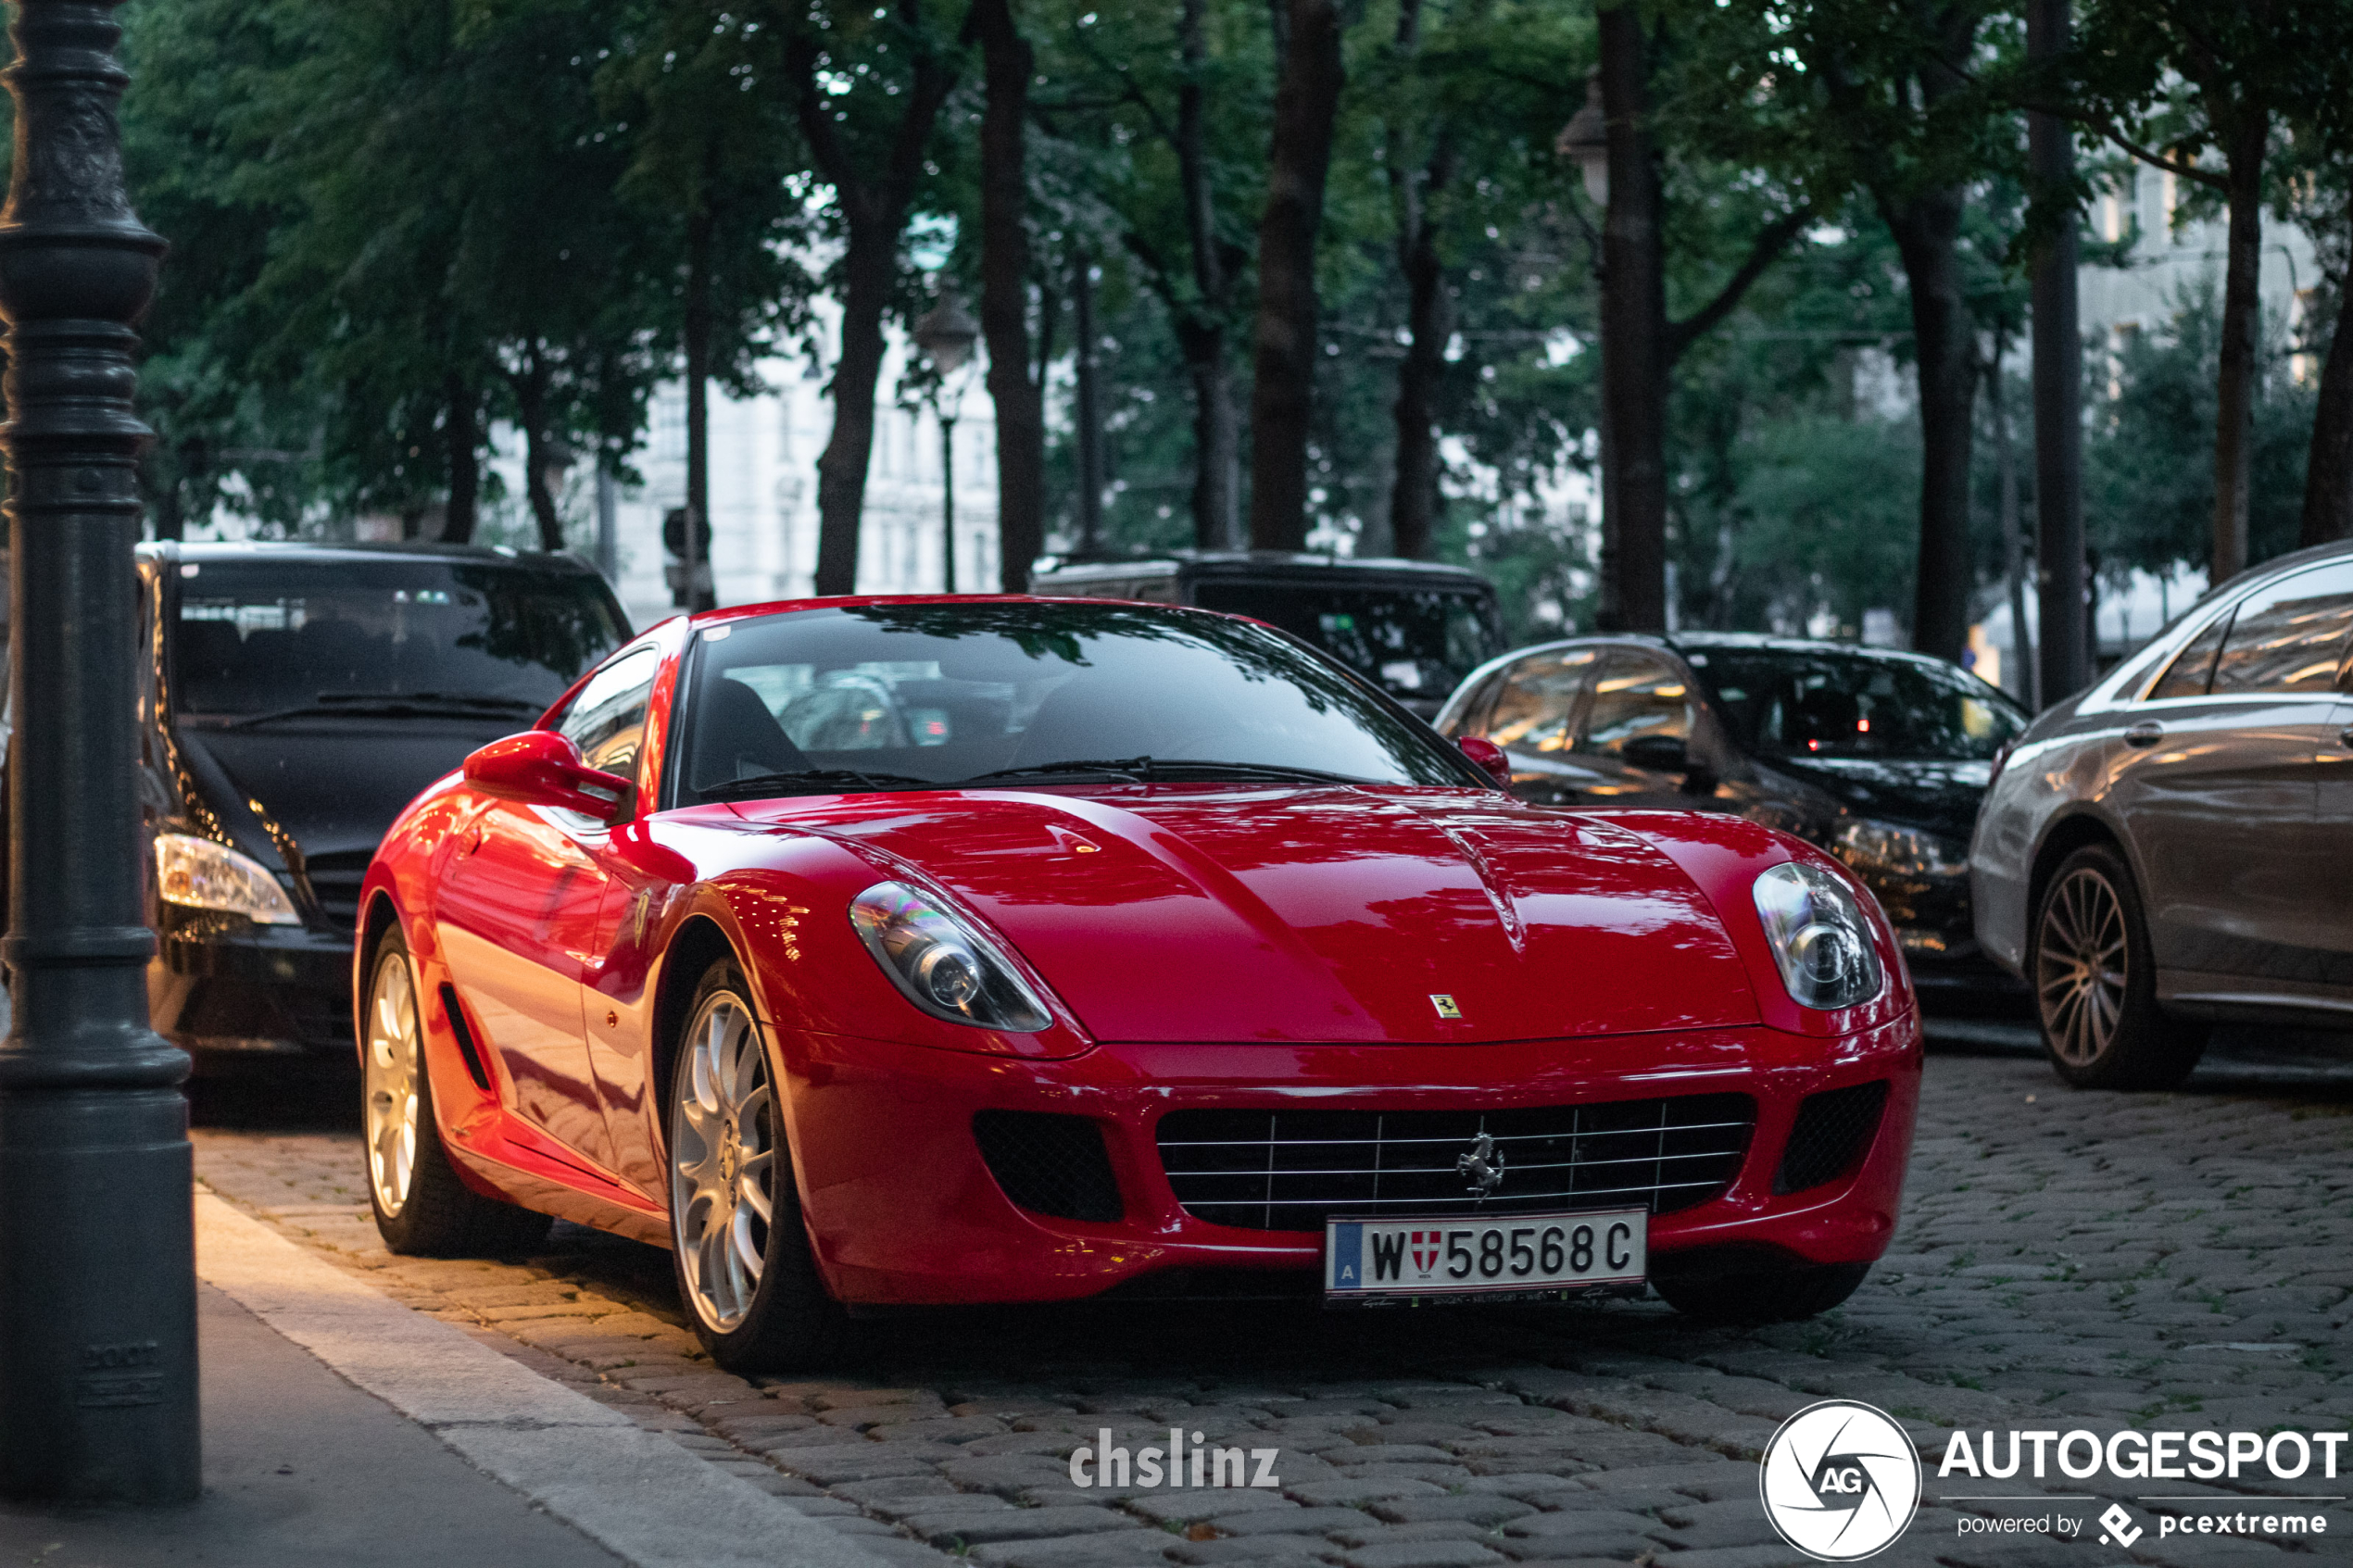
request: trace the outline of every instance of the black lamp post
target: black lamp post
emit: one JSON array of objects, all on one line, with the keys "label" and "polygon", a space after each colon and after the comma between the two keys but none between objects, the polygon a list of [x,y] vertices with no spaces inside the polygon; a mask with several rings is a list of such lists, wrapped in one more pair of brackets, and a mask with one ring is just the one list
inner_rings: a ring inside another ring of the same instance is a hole
[{"label": "black lamp post", "polygon": [[956,593],[953,433],[963,385],[956,377],[968,360],[979,334],[979,326],[950,293],[913,325],[912,339],[937,370],[939,380],[933,402],[942,436],[944,592]]},{"label": "black lamp post", "polygon": [[136,613],[132,554],[141,511],[133,461],[150,433],[133,414],[133,330],[152,297],[164,243],[137,221],[124,193],[115,107],[129,79],[115,61],[114,0],[19,0],[6,83],[15,102],[15,157],[7,205],[0,214],[0,314],[7,321],[5,445],[10,484],[13,742],[8,762],[11,1029],[0,1049],[0,1494],[90,1502],[166,1502],[195,1498],[199,1481],[190,1143],[181,1084],[188,1060],[150,1031],[144,972],[154,941],[145,922],[136,771]]}]

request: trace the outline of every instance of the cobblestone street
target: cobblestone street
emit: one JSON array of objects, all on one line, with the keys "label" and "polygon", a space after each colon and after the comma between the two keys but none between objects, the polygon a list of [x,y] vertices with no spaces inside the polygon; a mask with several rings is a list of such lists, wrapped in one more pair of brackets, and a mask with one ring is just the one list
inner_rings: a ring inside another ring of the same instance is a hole
[{"label": "cobblestone street", "polygon": [[[674,1299],[667,1254],[566,1225],[527,1263],[396,1260],[380,1248],[364,1198],[354,1132],[200,1104],[196,1167],[204,1183],[418,1309],[458,1323],[547,1375],[576,1386],[907,1565],[960,1555],[1001,1568],[1132,1568],[1147,1564],[1457,1568],[1517,1562],[1648,1563],[1657,1568],[1776,1568],[1806,1561],[1775,1537],[1758,1502],[1756,1454],[1780,1421],[1822,1396],[1862,1399],[1905,1420],[1921,1445],[1926,1486],[1919,1519],[1881,1562],[1984,1567],[2353,1560],[2353,1505],[2319,1500],[2332,1532],[2322,1538],[2180,1540],[2159,1524],[2258,1497],[2353,1492],[2345,1480],[2240,1478],[2237,1492],[2189,1483],[1938,1479],[1951,1430],[2346,1429],[2353,1401],[2353,1062],[2242,1035],[2219,1047],[2183,1093],[2146,1096],[2070,1093],[1994,1027],[1959,1027],[1931,1052],[1903,1228],[1893,1252],[1849,1304],[1816,1322],[1752,1332],[1695,1328],[1657,1303],[1335,1315],[1274,1307],[965,1311],[876,1325],[854,1376],[745,1383],[701,1361]],[[1172,1425],[1215,1445],[1278,1449],[1279,1490],[1079,1490],[1066,1455],[1108,1426],[1114,1445],[1164,1443]],[[2075,1540],[1962,1528],[1965,1520],[2061,1515],[2085,1522]],[[2120,1500],[2144,1530],[2129,1548],[2103,1544],[2095,1515]]]}]

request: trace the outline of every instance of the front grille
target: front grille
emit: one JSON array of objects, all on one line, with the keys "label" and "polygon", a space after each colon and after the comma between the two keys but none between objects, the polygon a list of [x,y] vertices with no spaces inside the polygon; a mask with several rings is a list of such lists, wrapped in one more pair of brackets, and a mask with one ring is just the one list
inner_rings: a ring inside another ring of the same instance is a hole
[{"label": "front grille", "polygon": [[305,856],[305,872],[321,912],[336,926],[348,932],[356,927],[361,888],[374,851],[364,849]]},{"label": "front grille", "polygon": [[1880,1081],[1810,1095],[1801,1103],[1774,1184],[1775,1193],[1799,1192],[1831,1181],[1844,1173],[1859,1156],[1878,1128],[1888,1090],[1887,1082]]},{"label": "front grille", "polygon": [[1098,1123],[1083,1116],[984,1110],[974,1116],[974,1134],[987,1165],[1008,1198],[1020,1208],[1046,1215],[1110,1223],[1123,1218],[1123,1205]]},{"label": "front grille", "polygon": [[[1161,1120],[1156,1135],[1164,1166],[1178,1201],[1193,1218],[1240,1228],[1285,1231],[1320,1230],[1327,1218],[1451,1216],[1625,1207],[1662,1213],[1704,1204],[1728,1187],[1745,1156],[1756,1111],[1749,1096],[1726,1094],[1499,1110],[1203,1110],[1171,1112]],[[1484,1133],[1502,1158],[1503,1180],[1482,1199],[1457,1167]]]}]

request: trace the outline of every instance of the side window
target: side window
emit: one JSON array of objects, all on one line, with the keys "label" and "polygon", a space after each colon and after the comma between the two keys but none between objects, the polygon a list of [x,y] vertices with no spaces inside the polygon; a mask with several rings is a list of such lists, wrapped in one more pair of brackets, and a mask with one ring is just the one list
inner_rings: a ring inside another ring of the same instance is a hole
[{"label": "side window", "polygon": [[2216,659],[2210,690],[2215,693],[2327,693],[2333,690],[2349,630],[2353,630],[2353,562],[2342,562],[2298,573],[2267,586],[2241,602]]},{"label": "side window", "polygon": [[2202,696],[2208,691],[2215,660],[2233,617],[2226,611],[2208,622],[2175,658],[2157,683],[2149,689],[2144,701]]},{"label": "side window", "polygon": [[1689,741],[1692,721],[1692,698],[1685,677],[1671,663],[1647,652],[1614,650],[1596,683],[1584,734],[1577,748],[1581,753],[1617,756],[1628,741],[1642,735],[1660,734]]},{"label": "side window", "polygon": [[1484,731],[1487,739],[1508,749],[1524,752],[1561,752],[1568,749],[1579,701],[1598,662],[1597,649],[1578,648],[1522,660],[1504,672]]},{"label": "side window", "polygon": [[576,696],[557,729],[578,746],[587,766],[633,779],[645,727],[648,696],[661,659],[659,649],[649,646],[634,650],[598,671]]}]

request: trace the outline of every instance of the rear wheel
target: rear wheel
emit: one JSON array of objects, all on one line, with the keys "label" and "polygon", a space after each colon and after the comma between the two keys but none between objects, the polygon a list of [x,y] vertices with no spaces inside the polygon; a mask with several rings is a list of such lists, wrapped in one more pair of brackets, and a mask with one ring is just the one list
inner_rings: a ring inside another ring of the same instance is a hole
[{"label": "rear wheel", "polygon": [[412,961],[396,925],[385,934],[375,950],[363,1020],[363,1104],[370,1194],[378,1229],[388,1250],[397,1254],[442,1257],[507,1254],[529,1250],[545,1239],[551,1223],[549,1217],[484,1197],[466,1185],[448,1160],[434,1111],[432,1085],[424,1063],[418,994]]},{"label": "rear wheel", "polygon": [[2077,850],[2062,862],[2045,889],[2036,915],[2029,970],[2035,988],[2038,1017],[2048,1057],[2059,1076],[2077,1087],[2119,1089],[2169,1089],[2186,1078],[2201,1056],[2208,1031],[2204,1025],[2165,1015],[2156,997],[2152,950],[2135,884],[2121,857],[2111,847],[2095,845]]},{"label": "rear wheel", "polygon": [[679,1289],[701,1340],[718,1364],[732,1372],[822,1369],[839,1359],[849,1336],[848,1315],[824,1288],[807,1234],[784,1132],[776,1069],[739,968],[728,958],[711,965],[698,986],[674,1064],[669,1118],[669,1190],[673,1259]]},{"label": "rear wheel", "polygon": [[1723,1272],[1653,1277],[1653,1287],[1680,1313],[1706,1323],[1755,1323],[1801,1321],[1841,1305],[1861,1286],[1870,1268],[1869,1263],[1816,1265],[1792,1261]]}]

